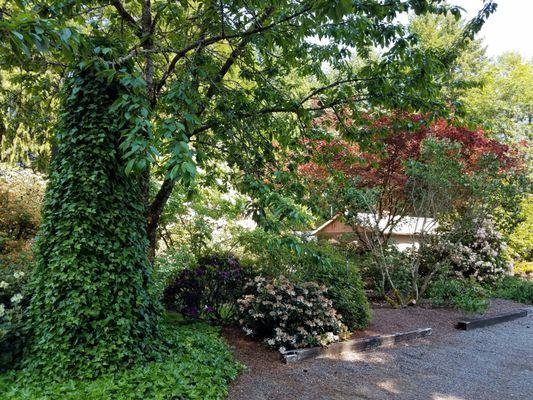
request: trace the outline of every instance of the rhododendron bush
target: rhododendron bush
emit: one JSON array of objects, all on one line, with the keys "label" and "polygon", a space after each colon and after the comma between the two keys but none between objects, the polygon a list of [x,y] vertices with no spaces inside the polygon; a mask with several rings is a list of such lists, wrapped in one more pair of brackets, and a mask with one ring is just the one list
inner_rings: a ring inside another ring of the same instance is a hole
[{"label": "rhododendron bush", "polygon": [[500,280],[512,268],[507,252],[507,246],[501,234],[497,231],[493,221],[489,218],[473,220],[470,224],[456,224],[451,229],[433,240],[424,251],[431,251],[438,263],[446,264],[452,275],[458,278],[474,279],[478,282],[493,284]]},{"label": "rhododendron bush", "polygon": [[274,278],[267,278],[259,276],[247,283],[245,288],[246,294],[238,300],[239,324],[247,335],[262,338],[268,346],[282,350],[320,345],[324,346],[347,337],[347,328],[341,321],[341,317],[332,306],[332,301],[327,298],[327,289],[323,286],[310,282],[299,284],[292,283],[284,277]]},{"label": "rhododendron bush", "polygon": [[215,322],[226,323],[233,321],[236,300],[242,295],[245,279],[250,274],[247,269],[242,267],[238,259],[230,255],[213,254],[199,258],[196,266],[189,268],[184,268],[167,286],[163,294],[163,302],[168,310],[181,312],[184,317],[192,319],[203,319]]}]

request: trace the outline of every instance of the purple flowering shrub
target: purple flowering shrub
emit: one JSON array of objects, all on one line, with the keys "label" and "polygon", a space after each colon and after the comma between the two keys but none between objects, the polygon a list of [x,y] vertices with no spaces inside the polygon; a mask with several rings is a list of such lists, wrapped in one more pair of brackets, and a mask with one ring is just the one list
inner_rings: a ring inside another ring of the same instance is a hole
[{"label": "purple flowering shrub", "polygon": [[242,294],[246,279],[250,274],[249,269],[242,267],[238,259],[230,255],[213,254],[199,259],[196,267],[183,269],[179,274],[165,289],[163,295],[163,302],[168,310],[181,312],[184,317],[192,319],[203,319],[213,322],[226,324],[234,319],[236,307],[236,301]]},{"label": "purple flowering shrub", "polygon": [[341,317],[333,307],[332,302],[327,296],[327,289],[313,282],[307,282],[299,284],[293,283],[283,276],[276,278],[268,278],[257,276],[246,284],[246,294],[238,300],[238,319],[239,324],[246,334],[253,337],[262,338],[268,346],[282,351],[289,349],[320,345],[324,346],[343,339],[348,335],[346,326],[341,322]]}]

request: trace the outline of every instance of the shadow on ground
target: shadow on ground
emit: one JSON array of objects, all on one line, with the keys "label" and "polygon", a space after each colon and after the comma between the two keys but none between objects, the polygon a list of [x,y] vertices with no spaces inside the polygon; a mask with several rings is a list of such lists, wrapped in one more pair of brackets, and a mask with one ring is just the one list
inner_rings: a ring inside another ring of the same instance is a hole
[{"label": "shadow on ground", "polygon": [[533,399],[533,316],[479,330],[467,331],[452,331],[448,334],[411,343],[365,353],[351,353],[332,358],[307,360],[295,365],[280,364],[277,353],[265,350],[256,343],[240,339],[236,356],[250,368],[237,379],[230,392],[229,400],[268,400],[369,399],[489,400],[520,399]]}]

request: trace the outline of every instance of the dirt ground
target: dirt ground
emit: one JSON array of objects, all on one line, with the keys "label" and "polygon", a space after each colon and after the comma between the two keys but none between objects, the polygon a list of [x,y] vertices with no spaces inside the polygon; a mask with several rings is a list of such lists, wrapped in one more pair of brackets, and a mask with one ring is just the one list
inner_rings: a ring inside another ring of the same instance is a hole
[{"label": "dirt ground", "polygon": [[[375,306],[372,311],[374,320],[367,330],[355,333],[354,338],[430,327],[434,330],[430,337],[389,348],[378,349],[370,352],[344,354],[334,358],[308,360],[288,366],[280,361],[279,353],[265,348],[262,344],[250,340],[237,329],[227,329],[223,332],[237,359],[247,367],[230,389],[229,400],[369,399],[429,399],[433,400],[486,399],[533,399],[533,317],[529,317],[483,329],[464,332],[455,329],[455,323],[465,316],[459,312],[443,309],[429,309],[414,307],[400,310],[382,306]],[[487,314],[494,314],[526,307],[506,300],[493,300]]]}]

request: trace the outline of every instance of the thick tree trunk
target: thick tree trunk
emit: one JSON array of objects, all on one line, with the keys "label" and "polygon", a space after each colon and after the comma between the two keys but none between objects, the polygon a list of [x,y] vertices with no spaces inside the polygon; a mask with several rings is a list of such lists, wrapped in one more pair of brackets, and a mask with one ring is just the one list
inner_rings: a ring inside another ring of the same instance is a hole
[{"label": "thick tree trunk", "polygon": [[60,127],[61,139],[57,144],[57,154],[54,158],[44,203],[35,266],[32,272],[34,285],[28,315],[30,329],[26,365],[56,376],[84,376],[88,373],[102,372],[151,357],[159,347],[159,305],[152,293],[152,269],[147,259],[146,222],[138,180],[125,172],[126,161],[119,150],[121,135],[121,127],[110,107],[125,89],[118,80],[108,81],[98,73],[109,65],[104,62],[75,69],[67,82],[62,107]]},{"label": "thick tree trunk", "polygon": [[149,256],[150,260],[154,259],[157,246],[157,231],[162,212],[171,194],[176,180],[166,179],[149,207],[147,211],[147,235],[149,242]]}]

